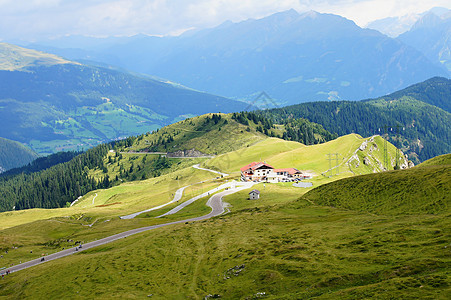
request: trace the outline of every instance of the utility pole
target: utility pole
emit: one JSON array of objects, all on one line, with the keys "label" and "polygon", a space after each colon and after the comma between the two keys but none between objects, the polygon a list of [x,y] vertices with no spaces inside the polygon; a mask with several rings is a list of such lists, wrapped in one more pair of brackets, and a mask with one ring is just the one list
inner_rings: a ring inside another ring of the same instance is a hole
[{"label": "utility pole", "polygon": [[329,165],[329,175],[330,173],[329,177],[333,176],[332,175],[332,168],[331,163],[332,159],[331,157],[331,153],[328,153],[330,154],[326,154],[328,155]]},{"label": "utility pole", "polygon": [[336,164],[337,172],[336,170],[336,175],[339,175],[339,160],[338,162],[339,154],[337,153],[335,153]]},{"label": "utility pole", "polygon": [[332,167],[332,160],[334,160],[335,159],[331,157],[334,155],[335,155],[336,169],[336,175],[340,174],[339,173],[339,160],[338,162],[339,156],[341,154],[337,153],[330,153],[329,152],[328,157],[329,158],[325,159],[329,161],[329,177],[331,177],[333,176]]},{"label": "utility pole", "polygon": [[403,127],[397,124],[396,127],[396,131],[397,145],[395,145],[396,147],[396,154],[395,169],[400,169],[399,164],[399,156],[400,138],[400,128]]},{"label": "utility pole", "polygon": [[388,146],[387,142],[388,136],[388,125],[384,125],[384,136],[385,134],[384,141],[384,167],[387,171],[388,169],[388,152],[387,148]]}]

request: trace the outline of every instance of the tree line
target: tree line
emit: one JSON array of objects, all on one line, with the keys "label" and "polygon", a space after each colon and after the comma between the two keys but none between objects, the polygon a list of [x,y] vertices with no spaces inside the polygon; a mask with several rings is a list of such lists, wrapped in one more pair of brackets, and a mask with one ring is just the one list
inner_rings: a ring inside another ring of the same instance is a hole
[{"label": "tree line", "polygon": [[340,136],[352,133],[356,133],[365,137],[377,134],[385,135],[384,125],[388,126],[387,134],[390,141],[405,152],[410,153],[409,157],[416,162],[423,161],[436,156],[451,152],[451,114],[433,106],[424,107],[418,100],[411,99],[390,103],[392,102],[383,100],[363,101],[356,102],[350,101],[316,102],[306,103],[275,109],[259,111],[257,113],[278,123],[282,123],[303,118],[322,125],[327,131]]},{"label": "tree line", "polygon": [[83,153],[78,155],[67,162],[58,164],[41,171],[30,173],[24,173],[8,176],[4,176],[0,178],[0,210],[5,211],[14,209],[18,210],[22,209],[39,208],[53,208],[64,207],[68,203],[73,201],[79,197],[92,190],[109,187],[111,183],[107,175],[103,177],[103,180],[97,180],[88,175],[89,169],[102,168],[104,163],[103,158],[111,148],[111,144],[102,144]]},{"label": "tree line", "polygon": [[[296,141],[307,145],[311,145],[325,142],[336,138],[339,136],[324,129],[322,125],[311,122],[309,120],[302,118],[276,118],[271,114],[267,114],[266,111],[254,112],[247,112],[233,113],[231,118],[244,125],[249,125],[250,121],[256,124],[256,130],[272,137],[276,137],[291,141]],[[276,124],[283,125],[279,130],[276,130]],[[281,133],[277,132],[281,130]]]}]

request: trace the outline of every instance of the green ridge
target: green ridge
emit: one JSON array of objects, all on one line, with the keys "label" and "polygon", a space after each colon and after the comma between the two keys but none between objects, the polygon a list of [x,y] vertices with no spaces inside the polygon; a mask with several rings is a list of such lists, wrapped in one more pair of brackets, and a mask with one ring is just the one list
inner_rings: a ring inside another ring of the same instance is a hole
[{"label": "green ridge", "polygon": [[8,170],[14,168],[23,166],[29,163],[38,157],[38,154],[21,144],[21,143],[3,138],[0,137],[0,172]]},{"label": "green ridge", "polygon": [[430,159],[418,165],[419,167],[428,166],[442,166],[451,165],[451,154],[444,154]]},{"label": "green ridge", "polygon": [[426,214],[449,213],[449,207],[451,199],[451,166],[435,166],[431,165],[426,167],[417,167],[406,170],[402,170],[359,176],[336,181],[319,187],[304,195],[302,199],[314,202],[320,205],[324,205],[379,214],[389,214],[393,215],[404,214]]}]

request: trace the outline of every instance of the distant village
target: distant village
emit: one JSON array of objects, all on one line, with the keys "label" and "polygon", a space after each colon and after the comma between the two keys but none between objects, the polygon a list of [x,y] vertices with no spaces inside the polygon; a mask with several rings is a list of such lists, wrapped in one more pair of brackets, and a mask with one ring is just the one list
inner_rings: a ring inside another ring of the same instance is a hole
[{"label": "distant village", "polygon": [[241,181],[266,182],[274,183],[281,182],[292,182],[299,181],[305,178],[310,177],[295,168],[288,168],[276,169],[270,165],[265,162],[253,162],[241,168]]}]

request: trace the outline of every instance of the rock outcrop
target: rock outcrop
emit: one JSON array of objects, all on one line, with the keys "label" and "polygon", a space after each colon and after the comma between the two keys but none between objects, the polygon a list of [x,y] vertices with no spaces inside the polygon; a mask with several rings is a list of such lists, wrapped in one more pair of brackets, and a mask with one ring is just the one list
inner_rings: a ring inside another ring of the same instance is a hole
[{"label": "rock outcrop", "polygon": [[169,152],[167,153],[167,157],[208,157],[212,155],[205,154],[195,149],[190,149],[188,150],[178,150],[174,152]]}]

